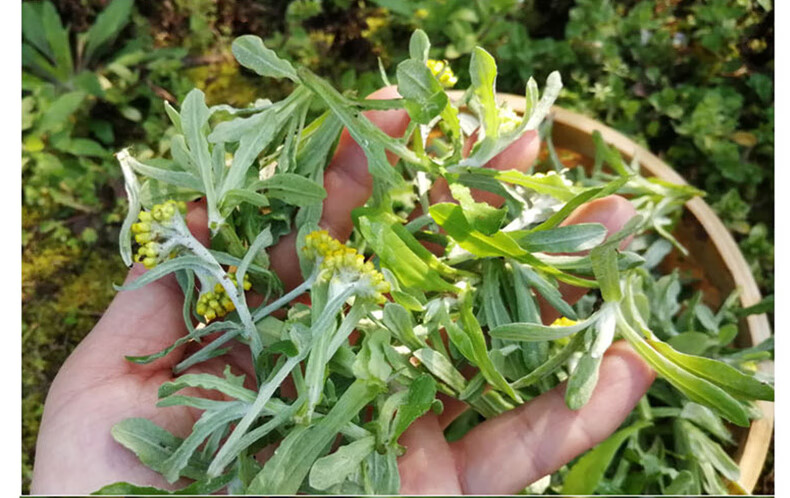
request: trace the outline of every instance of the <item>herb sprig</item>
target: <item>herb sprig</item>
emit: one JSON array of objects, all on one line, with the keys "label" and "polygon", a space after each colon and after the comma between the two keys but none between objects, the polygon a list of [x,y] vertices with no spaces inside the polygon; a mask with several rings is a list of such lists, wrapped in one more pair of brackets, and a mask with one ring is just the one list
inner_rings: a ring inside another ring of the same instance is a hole
[{"label": "herb sprig", "polygon": [[[124,150],[119,155],[131,207],[121,233],[121,255],[132,263],[132,234],[139,245],[136,258],[151,269],[125,288],[136,288],[173,273],[184,291],[184,317],[190,334],[162,351],[128,360],[144,364],[166,355],[178,345],[220,332],[214,339],[175,367],[177,372],[224,353],[231,339],[247,345],[255,369],[254,390],[237,375],[185,374],[159,388],[160,406],[184,405],[203,410],[190,435],[182,440],[143,419],[128,419],[114,428],[113,437],[173,484],[183,476],[196,481],[188,490],[288,495],[299,492],[396,494],[400,487],[396,458],[404,452],[397,440],[412,422],[429,410],[441,411],[437,391],[464,401],[482,418],[494,417],[567,380],[566,404],[579,410],[593,393],[603,353],[617,336],[626,339],[679,396],[663,398],[682,405],[675,419],[691,450],[712,449],[719,464],[698,457],[699,465],[659,480],[661,491],[682,489],[703,474],[706,491],[722,489],[716,473],[735,481],[738,476],[705,431],[724,437],[719,417],[743,427],[756,415],[751,399],[773,399],[772,385],[746,372],[737,357],[710,358],[686,353],[677,332],[657,327],[650,302],[656,243],[680,246],[670,232],[683,203],[701,192],[640,177],[636,163],[628,165],[597,136],[597,158],[591,176],[571,180],[572,173],[559,166],[548,172],[497,171],[481,167],[528,131],[538,129],[561,90],[560,74],[552,72],[541,95],[534,79],[526,84],[527,111],[520,117],[496,101],[496,61],[481,47],[474,50],[469,69],[472,84],[458,101],[445,91],[457,81],[447,63],[429,60],[430,41],[419,29],[410,40],[410,58],[397,66],[399,99],[366,102],[341,94],[320,77],[281,59],[254,35],[236,39],[232,51],[241,65],[263,76],[291,79],[295,91],[281,102],[260,101],[248,109],[206,105],[203,93],[193,89],[178,110],[166,107],[177,133],[172,140],[171,157],[141,162]],[[373,195],[365,207],[354,211],[354,232],[349,246],[318,230],[325,192],[322,177],[343,126],[364,151],[373,180]],[[602,224],[560,225],[577,206],[616,193],[628,196],[640,214],[608,238]],[[285,294],[265,251],[294,229],[304,282]],[[642,417],[592,451],[607,463],[625,440],[641,455],[637,440],[663,412],[645,397]],[[189,232],[179,202],[205,198],[212,247],[206,248]],[[376,127],[361,111],[404,108],[411,120],[404,135],[393,138]],[[582,457],[565,476],[564,490],[595,491],[606,470],[582,471],[592,457]],[[561,282],[598,290],[585,313],[564,301],[556,286]],[[427,192],[438,179],[445,180],[456,203],[428,204]],[[538,294],[566,317],[550,325],[540,322]],[[620,250],[622,240],[657,236],[655,243],[636,252]],[[471,187],[503,196],[502,208],[475,201]],[[223,400],[176,394],[187,386],[218,391]],[[252,455],[270,443],[280,443],[273,457],[261,465]],[[248,306],[244,291],[251,289],[269,299],[257,307]],[[101,492],[139,492],[143,489],[117,483]],[[407,223],[405,216],[417,205],[425,214]],[[461,149],[473,133],[477,140],[467,156]],[[291,377],[296,395],[288,396],[282,384]],[[309,292],[310,307],[292,301]],[[395,168],[389,164],[387,151],[400,159]],[[442,247],[431,253],[421,241]],[[326,111],[311,120],[315,107]]]}]

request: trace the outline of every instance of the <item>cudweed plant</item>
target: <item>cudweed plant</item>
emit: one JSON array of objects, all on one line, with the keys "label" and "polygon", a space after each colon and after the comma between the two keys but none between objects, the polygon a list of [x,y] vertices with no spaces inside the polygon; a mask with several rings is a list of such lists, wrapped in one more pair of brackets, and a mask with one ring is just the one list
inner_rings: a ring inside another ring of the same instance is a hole
[{"label": "cudweed plant", "polygon": [[[722,420],[746,427],[758,413],[751,400],[773,398],[773,387],[746,367],[756,357],[721,350],[733,339],[693,336],[694,318],[682,328],[672,321],[680,306],[652,289],[672,282],[654,281],[650,271],[677,242],[670,232],[683,203],[700,191],[641,177],[598,137],[596,164],[591,173],[566,171],[557,161],[549,172],[497,171],[481,167],[529,130],[538,130],[562,87],[559,73],[551,74],[541,95],[534,79],[526,83],[526,111],[522,117],[496,102],[496,62],[484,49],[474,49],[469,69],[471,86],[456,100],[444,91],[458,81],[448,63],[429,59],[430,42],[421,30],[410,41],[410,58],[397,65],[399,99],[372,102],[340,94],[320,77],[280,58],[255,36],[241,36],[232,45],[238,63],[262,76],[292,80],[294,92],[280,103],[261,99],[249,108],[208,107],[200,90],[191,91],[178,110],[165,105],[178,134],[172,138],[171,156],[142,163],[125,150],[118,154],[131,206],[119,240],[125,262],[140,261],[150,270],[125,288],[137,288],[173,272],[184,292],[184,319],[190,333],[168,349],[128,360],[144,364],[166,355],[178,345],[216,335],[175,367],[176,372],[222,354],[231,339],[246,345],[256,371],[252,390],[236,375],[185,374],[161,386],[159,406],[187,405],[203,411],[189,436],[181,440],[145,419],[126,419],[113,429],[114,438],[172,483],[184,477],[194,480],[187,491],[265,494],[324,493],[398,493],[397,457],[405,451],[397,439],[421,414],[442,408],[437,391],[466,402],[473,410],[461,422],[467,425],[505,412],[566,380],[566,405],[578,410],[591,398],[604,352],[616,337],[625,338],[663,378],[661,395],[646,398],[624,428],[596,449],[550,479],[555,490],[576,493],[626,489],[623,483],[637,464],[618,465],[616,479],[604,479],[604,471],[623,442],[633,454],[651,454],[641,446],[648,439],[667,449],[666,433],[651,431],[658,416],[669,416],[679,425],[674,455],[695,455],[650,481],[659,491],[704,489],[713,493],[737,478],[737,468],[708,433],[728,441]],[[343,126],[364,151],[373,180],[373,197],[354,213],[353,243],[344,244],[318,228],[324,196],[323,173]],[[583,203],[615,193],[629,196],[640,214],[610,238],[601,224],[561,225],[567,216]],[[286,293],[270,268],[266,250],[295,228],[304,283]],[[406,109],[411,121],[403,137],[389,137],[360,112],[372,109]],[[188,231],[182,201],[205,198],[212,244],[206,248]],[[560,295],[558,281],[600,291],[573,308]],[[439,179],[446,181],[457,203],[428,204],[428,190]],[[536,297],[541,296],[564,316],[549,326],[541,323]],[[471,186],[505,197],[502,209],[474,201]],[[224,401],[177,394],[189,386],[222,392]],[[708,309],[697,314],[715,329],[725,324],[727,309],[718,318]],[[260,464],[252,455],[271,442],[280,446],[269,460]],[[249,307],[245,294],[250,289],[266,297],[262,305]],[[133,493],[142,489],[120,482],[101,491]],[[636,235],[638,250],[619,250],[621,241]],[[478,139],[468,155],[461,154],[464,142],[475,132]],[[405,213],[418,205],[424,214],[406,223]],[[441,245],[440,257],[422,246],[421,240]],[[282,384],[290,377],[296,394],[287,396]],[[310,307],[293,300],[309,292]],[[395,168],[389,164],[386,151],[400,158]],[[317,118],[307,119],[314,107],[326,109]],[[469,379],[460,373],[470,368],[477,373]],[[340,434],[341,445],[328,453]],[[699,299],[688,309],[702,309]]]}]

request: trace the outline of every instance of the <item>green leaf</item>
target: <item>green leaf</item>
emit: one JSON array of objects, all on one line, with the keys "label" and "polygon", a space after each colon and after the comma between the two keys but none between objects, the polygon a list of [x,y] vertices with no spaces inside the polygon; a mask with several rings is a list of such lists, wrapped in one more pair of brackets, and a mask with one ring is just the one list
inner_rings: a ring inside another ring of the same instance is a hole
[{"label": "green leaf", "polygon": [[517,239],[522,248],[530,252],[549,252],[553,253],[570,252],[577,252],[591,249],[604,241],[608,230],[600,223],[582,223],[533,232],[529,232]]},{"label": "green leaf", "polygon": [[128,23],[134,0],[113,0],[97,17],[95,21],[86,34],[85,50],[84,54],[83,63],[87,65],[93,58],[95,54],[107,44],[112,42],[126,25]]},{"label": "green leaf", "polygon": [[427,162],[420,158],[403,143],[393,138],[388,135],[357,110],[353,109],[348,100],[341,95],[328,83],[305,68],[300,68],[298,72],[300,77],[306,86],[316,95],[322,99],[348,130],[351,136],[364,151],[368,162],[368,167],[372,176],[388,185],[395,186],[403,184],[403,178],[392,167],[386,157],[385,149],[389,150],[408,162],[417,165],[423,165]]},{"label": "green leaf", "polygon": [[430,42],[426,33],[420,29],[416,29],[411,36],[409,43],[409,51],[411,59],[423,62],[423,63],[427,61],[429,56]]},{"label": "green leaf", "polygon": [[425,342],[415,334],[414,329],[415,325],[411,314],[405,308],[398,304],[392,303],[387,303],[384,308],[382,320],[384,324],[397,339],[398,341],[407,346],[412,350],[416,350],[426,346]]},{"label": "green leaf", "polygon": [[651,424],[647,422],[638,422],[615,433],[579,459],[571,468],[565,478],[562,489],[561,494],[566,495],[588,495],[594,493],[620,446],[630,437]]},{"label": "green leaf", "polygon": [[437,269],[443,269],[443,265],[414,238],[399,222],[384,215],[369,211],[360,210],[355,217],[356,225],[360,232],[379,258],[382,267],[387,268],[395,274],[402,285],[419,289],[425,291],[436,291],[453,292],[457,290],[454,286],[442,279]]},{"label": "green leaf", "polygon": [[576,313],[572,306],[565,301],[557,286],[542,276],[525,265],[513,264],[514,271],[524,278],[528,284],[532,287],[553,307],[563,316],[573,320],[577,318]]},{"label": "green leaf", "polygon": [[575,334],[587,328],[592,324],[592,320],[589,319],[570,326],[547,326],[535,323],[513,323],[499,326],[489,331],[489,336],[510,340],[532,342],[555,340]]},{"label": "green leaf", "polygon": [[737,482],[740,476],[740,470],[738,466],[724,450],[721,446],[713,441],[701,430],[695,426],[685,421],[680,421],[684,429],[687,433],[691,452],[698,460],[710,462],[715,467],[717,471],[731,481]]},{"label": "green leaf", "polygon": [[405,106],[412,120],[421,124],[429,124],[432,119],[440,114],[449,103],[449,99],[440,84],[427,67],[424,62],[412,59],[401,62],[397,67],[398,91],[407,101]]},{"label": "green leaf", "polygon": [[685,370],[665,357],[635,331],[627,322],[620,311],[618,311],[618,326],[623,335],[634,348],[658,374],[662,376],[691,400],[709,407],[737,425],[744,427],[749,425],[748,415],[742,404],[716,385]]},{"label": "green leaf", "polygon": [[193,426],[191,432],[175,450],[162,463],[159,471],[168,482],[174,483],[182,476],[190,477],[186,473],[190,461],[202,443],[215,432],[219,430],[223,430],[230,424],[242,418],[249,408],[249,403],[231,402],[219,409],[205,411]]},{"label": "green leaf", "polygon": [[[182,443],[182,439],[175,436],[147,419],[141,418],[128,418],[113,426],[111,432],[113,437],[117,442],[137,455],[141,462],[155,471],[162,473],[164,469],[164,463]],[[181,472],[183,476],[198,480],[203,478],[208,464],[195,454]]]},{"label": "green leaf", "polygon": [[694,477],[690,471],[686,470],[682,470],[662,492],[666,495],[674,496],[681,495],[691,495],[695,494]]},{"label": "green leaf", "polygon": [[472,196],[471,191],[468,187],[459,183],[450,183],[449,188],[454,198],[459,201],[463,209],[464,214],[471,227],[481,232],[486,235],[492,235],[500,229],[507,212],[505,208],[498,209],[485,202],[476,202]]},{"label": "green leaf", "polygon": [[366,335],[363,341],[361,350],[357,353],[356,360],[353,365],[353,372],[357,379],[362,379],[372,384],[378,384],[384,390],[392,372],[392,369],[385,358],[384,348],[389,345],[389,331],[380,328]]},{"label": "green leaf", "polygon": [[261,187],[265,189],[268,197],[276,198],[293,205],[299,206],[303,206],[320,202],[326,197],[326,192],[324,188],[316,182],[297,174],[287,173],[278,173],[268,179],[258,183]]},{"label": "green leaf", "polygon": [[45,34],[55,62],[60,81],[66,81],[73,73],[74,67],[71,52],[71,45],[69,41],[69,33],[63,26],[59,15],[52,2],[46,1],[41,5],[41,17],[43,28]]},{"label": "green leaf", "polygon": [[590,258],[594,274],[599,284],[603,299],[607,302],[619,302],[622,298],[622,291],[620,285],[620,278],[617,259],[617,253],[615,248],[608,244],[605,246],[600,246],[593,249],[590,253]]},{"label": "green leaf", "polygon": [[358,469],[362,462],[375,449],[375,436],[369,436],[340,447],[334,452],[317,460],[313,465],[309,474],[309,483],[311,487],[320,490],[324,490],[341,483],[352,473]]},{"label": "green leaf", "polygon": [[429,348],[423,348],[413,352],[413,354],[425,367],[430,372],[457,392],[463,391],[466,385],[466,380],[463,376],[452,364],[449,359],[439,352]]},{"label": "green leaf", "polygon": [[23,2],[21,6],[22,14],[22,32],[23,38],[29,42],[43,54],[51,59],[54,57],[50,47],[40,14],[43,3]]},{"label": "green leaf", "polygon": [[81,91],[74,91],[62,95],[53,102],[43,114],[38,123],[38,132],[44,134],[56,131],[63,128],[64,124],[68,122],[72,114],[78,111],[86,97],[85,93]]},{"label": "green leaf", "polygon": [[227,486],[236,476],[232,473],[227,474],[213,479],[202,480],[196,481],[183,488],[175,491],[171,491],[148,486],[140,486],[126,482],[119,482],[107,485],[96,491],[92,495],[192,495],[209,495],[221,490]]},{"label": "green leaf", "polygon": [[266,48],[260,37],[252,35],[244,35],[235,39],[232,45],[232,51],[237,61],[243,66],[254,71],[261,76],[266,76],[276,78],[288,78],[298,83],[298,78],[295,70],[289,62],[280,58],[270,49]]},{"label": "green leaf", "polygon": [[599,368],[602,360],[602,356],[594,356],[590,351],[581,356],[569,378],[566,386],[565,399],[566,405],[572,410],[579,410],[588,402],[591,397],[598,380]]},{"label": "green leaf", "polygon": [[499,113],[495,98],[496,90],[495,86],[497,73],[496,63],[493,57],[481,47],[475,47],[471,55],[469,71],[475,98],[470,105],[480,118],[484,134],[486,138],[496,139],[499,134]]},{"label": "green leaf", "polygon": [[[463,328],[460,332],[466,335],[469,341],[464,345],[463,349],[459,347],[463,354],[464,350],[472,355],[469,359],[479,368],[484,377],[491,385],[505,393],[517,403],[521,403],[522,399],[508,383],[502,374],[498,371],[489,355],[482,329],[472,312],[471,302],[467,301],[461,306],[460,313]],[[448,321],[445,326],[451,339],[459,336],[457,328]]]},{"label": "green leaf", "polygon": [[430,408],[436,398],[436,383],[433,377],[426,374],[422,374],[412,381],[403,404],[399,406],[391,427],[389,438],[390,443],[395,443],[398,439],[415,420],[426,413]]},{"label": "green leaf", "polygon": [[549,359],[529,373],[511,384],[516,389],[527,387],[544,378],[552,373],[562,366],[571,356],[574,353],[581,349],[584,345],[584,334],[577,333],[563,349],[549,358]]},{"label": "green leaf", "polygon": [[220,392],[232,398],[252,403],[256,397],[256,392],[243,387],[244,375],[238,376],[232,374],[228,365],[224,371],[224,378],[210,374],[187,374],[179,376],[173,381],[166,382],[159,387],[158,394],[159,398],[164,398],[182,389],[189,387],[199,388],[213,390]]},{"label": "green leaf", "polygon": [[380,388],[362,380],[356,380],[343,394],[327,415],[309,427],[293,429],[283,440],[271,459],[267,461],[263,468],[253,480],[245,493],[266,495],[277,494],[296,494],[317,458],[329,447],[342,427],[350,421],[369,403],[378,395]]},{"label": "green leaf", "polygon": [[774,388],[752,376],[742,372],[723,362],[707,358],[685,354],[677,351],[667,344],[656,339],[648,339],[648,343],[666,358],[686,370],[717,385],[735,397],[746,400],[758,399],[770,401],[774,401]]},{"label": "green leaf", "polygon": [[616,192],[627,183],[630,177],[621,177],[603,186],[590,188],[582,191],[566,202],[560,210],[552,215],[548,219],[532,230],[532,232],[536,232],[553,228],[557,226],[573,212],[578,207],[587,202],[610,195]]},{"label": "green leaf", "polygon": [[397,495],[400,490],[400,478],[398,470],[396,453],[392,451],[382,454],[376,451],[369,454],[364,463],[365,472],[364,475],[365,493],[369,494],[384,495]]},{"label": "green leaf", "polygon": [[547,174],[537,173],[530,175],[524,173],[517,170],[507,170],[509,171],[497,172],[493,175],[497,180],[522,186],[543,194],[549,195],[563,201],[569,201],[578,195],[578,189],[572,185],[566,184],[562,176],[553,172]]}]

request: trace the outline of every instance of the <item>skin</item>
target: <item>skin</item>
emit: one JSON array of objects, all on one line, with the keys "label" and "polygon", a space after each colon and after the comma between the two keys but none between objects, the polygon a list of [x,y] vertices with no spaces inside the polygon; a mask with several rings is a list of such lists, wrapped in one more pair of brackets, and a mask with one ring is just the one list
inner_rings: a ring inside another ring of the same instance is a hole
[{"label": "skin", "polygon": [[[187,436],[201,412],[185,407],[155,408],[158,386],[173,379],[172,367],[198,346],[188,345],[149,365],[135,365],[125,360],[123,355],[142,355],[164,349],[186,333],[181,310],[183,296],[174,278],[163,278],[139,290],[120,292],[90,334],[79,345],[61,368],[49,391],[40,428],[31,491],[36,494],[87,494],[118,480],[173,489],[163,478],[140,463],[135,456],[112,439],[111,427],[127,417],[145,417],[181,437]],[[441,415],[429,414],[416,421],[399,440],[408,450],[399,460],[402,494],[512,494],[555,470],[613,433],[649,387],[655,375],[630,347],[620,341],[612,345],[601,364],[600,379],[589,403],[576,412],[568,409],[564,402],[564,385],[498,417],[481,424],[456,443],[446,443],[442,430],[467,407],[460,402],[444,397],[445,411]],[[345,130],[323,180],[328,194],[324,204],[322,224],[334,236],[344,241],[352,231],[351,210],[364,204],[372,192],[372,182],[362,150]],[[611,196],[580,207],[565,223],[600,222],[613,234],[635,213],[626,199]],[[486,165],[493,168],[526,170],[536,159],[539,147],[536,134],[530,132]],[[254,377],[246,347],[237,343],[228,354],[193,367],[189,372],[220,375],[227,363],[235,373]],[[301,279],[292,236],[288,236],[270,251],[273,266],[289,289]],[[402,111],[370,111],[366,115],[392,137],[403,133],[409,118]],[[196,204],[190,206],[187,222],[198,239],[208,243],[205,209]],[[432,201],[449,201],[446,184],[439,183],[431,194]],[[565,285],[561,289],[569,302],[577,301],[586,291]],[[545,303],[541,304],[544,322],[551,323],[559,314]],[[502,199],[485,192],[473,192],[479,200],[501,205]],[[393,88],[383,88],[369,98],[392,98],[398,96]],[[146,270],[135,264],[126,280],[133,281]],[[213,391],[191,392],[204,397],[219,396]]]}]

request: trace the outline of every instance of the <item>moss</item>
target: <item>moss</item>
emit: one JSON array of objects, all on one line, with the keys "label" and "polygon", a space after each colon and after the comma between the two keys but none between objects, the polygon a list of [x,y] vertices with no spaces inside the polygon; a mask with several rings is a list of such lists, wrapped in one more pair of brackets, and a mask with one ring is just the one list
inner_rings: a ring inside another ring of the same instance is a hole
[{"label": "moss", "polygon": [[115,294],[112,284],[122,282],[126,270],[111,243],[93,248],[76,246],[69,248],[50,236],[29,241],[23,251],[22,368],[22,464],[23,492],[28,493],[34,457],[36,439],[43,409],[43,403],[52,380],[63,363],[79,342],[93,327]]}]

